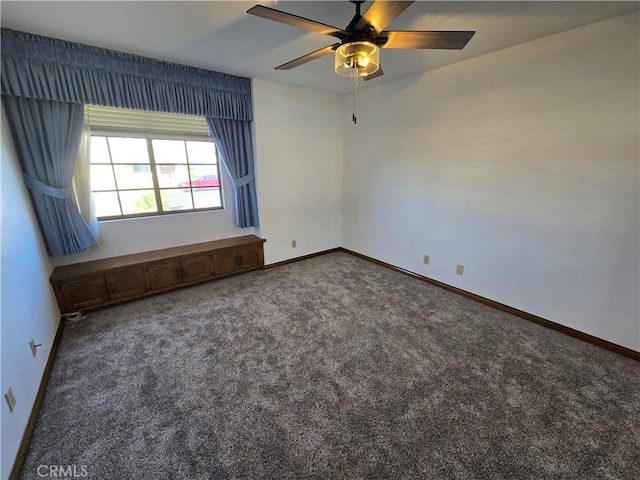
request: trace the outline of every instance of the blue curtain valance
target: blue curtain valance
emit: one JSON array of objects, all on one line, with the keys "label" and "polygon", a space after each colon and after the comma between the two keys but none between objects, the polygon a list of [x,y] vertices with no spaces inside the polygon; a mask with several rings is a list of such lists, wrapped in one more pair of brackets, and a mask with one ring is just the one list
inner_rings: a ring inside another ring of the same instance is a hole
[{"label": "blue curtain valance", "polygon": [[92,104],[171,113],[178,113],[217,118],[249,121],[253,120],[250,79],[100,48],[2,28],[1,32],[2,48],[1,86],[3,95],[71,103]]}]

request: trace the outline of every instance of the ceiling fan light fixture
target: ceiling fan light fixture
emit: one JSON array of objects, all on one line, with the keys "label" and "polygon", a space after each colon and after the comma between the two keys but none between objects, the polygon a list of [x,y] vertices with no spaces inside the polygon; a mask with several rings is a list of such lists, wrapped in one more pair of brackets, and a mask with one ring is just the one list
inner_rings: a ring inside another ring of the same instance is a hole
[{"label": "ceiling fan light fixture", "polygon": [[365,41],[356,41],[341,45],[335,52],[335,70],[338,74],[351,77],[366,76],[374,73],[379,70],[380,60],[380,50],[378,46],[371,42]]}]

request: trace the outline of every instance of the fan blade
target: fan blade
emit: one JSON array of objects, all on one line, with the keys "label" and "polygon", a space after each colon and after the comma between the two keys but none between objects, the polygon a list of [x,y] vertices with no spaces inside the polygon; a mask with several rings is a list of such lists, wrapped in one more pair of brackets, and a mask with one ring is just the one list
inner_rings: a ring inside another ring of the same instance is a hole
[{"label": "fan blade", "polygon": [[367,25],[371,25],[374,29],[376,33],[379,33],[407,8],[415,1],[397,1],[375,0],[362,17],[355,25],[356,30],[363,30]]},{"label": "fan blade", "polygon": [[374,79],[383,75],[384,74],[381,66],[379,69],[375,72],[372,74],[365,76],[364,79],[366,81]]},{"label": "fan blade", "polygon": [[300,57],[279,66],[274,69],[279,70],[289,70],[296,67],[304,64],[311,61],[329,54],[339,47],[342,44],[337,43],[320,49]]},{"label": "fan blade", "polygon": [[454,49],[459,50],[463,49],[474,35],[476,31],[383,31],[378,37],[388,36],[388,40],[381,48],[404,49]]},{"label": "fan blade", "polygon": [[335,27],[302,17],[260,5],[256,5],[248,10],[247,13],[260,17],[272,20],[297,27],[307,30],[329,35],[337,35],[348,36],[348,34],[342,30]]}]

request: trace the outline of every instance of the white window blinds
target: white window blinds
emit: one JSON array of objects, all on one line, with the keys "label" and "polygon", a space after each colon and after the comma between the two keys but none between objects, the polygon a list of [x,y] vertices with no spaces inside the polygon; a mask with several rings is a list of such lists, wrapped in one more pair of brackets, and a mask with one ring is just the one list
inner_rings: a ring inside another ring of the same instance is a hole
[{"label": "white window blinds", "polygon": [[144,134],[154,136],[162,136],[173,135],[181,137],[201,137],[210,138],[207,124],[204,117],[176,114],[161,113],[91,105],[87,105],[84,110],[92,132],[99,132],[108,133],[112,132]]}]

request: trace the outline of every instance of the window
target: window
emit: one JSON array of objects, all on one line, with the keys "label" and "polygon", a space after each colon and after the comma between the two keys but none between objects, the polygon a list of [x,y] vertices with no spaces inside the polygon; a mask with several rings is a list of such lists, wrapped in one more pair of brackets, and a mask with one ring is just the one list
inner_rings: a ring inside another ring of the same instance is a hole
[{"label": "window", "polygon": [[87,109],[92,132],[90,148],[91,176],[91,188],[97,217],[101,220],[142,216],[147,216],[222,208],[220,173],[217,152],[214,143],[207,137],[208,133],[204,119],[197,117],[198,126],[185,126],[185,115],[170,115],[92,106]]}]

